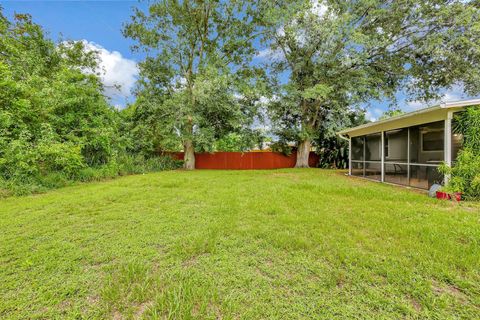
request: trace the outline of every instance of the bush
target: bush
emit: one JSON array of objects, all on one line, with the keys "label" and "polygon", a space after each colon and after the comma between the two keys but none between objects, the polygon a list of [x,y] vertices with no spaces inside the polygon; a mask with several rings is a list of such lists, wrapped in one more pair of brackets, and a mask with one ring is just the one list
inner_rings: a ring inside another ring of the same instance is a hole
[{"label": "bush", "polygon": [[176,160],[169,156],[162,156],[146,157],[142,155],[137,155],[125,154],[118,158],[119,172],[120,175],[135,174],[139,174],[158,171],[178,169],[178,168],[182,167],[182,161]]},{"label": "bush", "polygon": [[87,167],[79,171],[76,176],[76,180],[83,182],[100,181],[105,179],[114,178],[119,176],[119,171],[118,166],[114,163],[110,163],[105,165],[93,167]]},{"label": "bush", "polygon": [[[105,179],[109,179],[124,175],[145,173],[177,169],[182,167],[182,162],[174,159],[168,156],[159,156],[147,158],[139,155],[127,155],[125,154],[107,164],[93,167],[77,166],[74,171],[66,170],[64,166],[57,167],[53,166],[44,166],[42,172],[38,171],[33,175],[24,175],[18,174],[11,178],[7,179],[0,177],[0,198],[15,195],[24,195],[43,192],[52,189],[68,186],[78,181],[81,182],[100,181]],[[60,163],[63,164],[64,158],[52,157],[51,163],[56,164]],[[70,156],[64,155],[65,159]],[[46,171],[47,168],[53,171]],[[60,169],[55,172],[55,168]],[[58,148],[54,145],[53,149]],[[48,153],[51,155],[56,153]]]},{"label": "bush", "polygon": [[468,108],[458,116],[456,118],[457,125],[453,128],[455,133],[462,134],[464,138],[463,144],[463,148],[459,153],[453,168],[444,164],[440,167],[440,171],[451,176],[449,182],[445,188],[447,192],[461,192],[466,199],[480,199],[480,106]]}]

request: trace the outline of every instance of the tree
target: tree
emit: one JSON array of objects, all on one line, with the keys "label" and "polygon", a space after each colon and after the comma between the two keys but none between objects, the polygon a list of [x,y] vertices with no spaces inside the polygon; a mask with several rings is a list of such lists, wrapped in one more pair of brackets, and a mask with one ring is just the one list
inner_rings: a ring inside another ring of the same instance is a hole
[{"label": "tree", "polygon": [[63,42],[56,44],[46,37],[41,27],[33,22],[29,15],[17,14],[11,22],[0,12],[0,179],[32,179],[56,171],[70,176],[86,165],[96,165],[110,162],[116,154],[117,140],[116,114],[108,104],[102,92],[103,87],[95,71],[97,64],[96,53],[86,51],[81,42]]},{"label": "tree", "polygon": [[165,0],[152,3],[147,14],[136,8],[131,22],[124,27],[124,35],[138,41],[133,50],[144,49],[149,56],[140,64],[140,77],[138,93],[137,112],[153,115],[162,126],[162,137],[173,142],[180,140],[185,154],[184,165],[185,169],[195,169],[195,150],[211,149],[213,141],[251,122],[258,96],[255,86],[255,80],[261,72],[248,66],[249,59],[255,51],[251,43],[256,36],[256,25],[252,22],[252,5],[246,0],[223,1],[207,0]]},{"label": "tree", "polygon": [[328,1],[299,0],[295,1],[264,1],[259,7],[259,23],[265,28],[263,42],[270,50],[269,66],[275,75],[288,74],[288,83],[278,85],[277,99],[270,105],[271,116],[279,131],[287,130],[290,137],[298,143],[297,167],[308,167],[308,153],[313,139],[318,137],[319,130],[329,118],[336,118],[352,111],[359,105],[373,99],[387,98],[394,100],[397,89],[404,88],[412,99],[427,100],[438,98],[440,89],[462,84],[466,92],[473,95],[480,92],[480,61],[479,32],[480,24],[478,5],[473,1],[448,0],[420,1],[411,0],[395,1],[366,0]]}]

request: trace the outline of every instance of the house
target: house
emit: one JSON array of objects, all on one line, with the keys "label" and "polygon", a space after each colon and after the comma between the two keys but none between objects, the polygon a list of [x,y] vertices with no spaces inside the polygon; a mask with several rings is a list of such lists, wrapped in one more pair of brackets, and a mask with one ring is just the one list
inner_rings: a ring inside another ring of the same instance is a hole
[{"label": "house", "polygon": [[463,139],[461,135],[452,133],[452,128],[455,124],[454,114],[462,111],[469,106],[480,105],[480,99],[473,99],[446,103],[359,126],[343,130],[338,133],[341,137],[349,140],[349,174],[373,180],[424,189],[429,189],[434,183],[443,184],[447,179],[438,170],[439,165],[444,162],[450,165],[454,162],[461,147]]}]

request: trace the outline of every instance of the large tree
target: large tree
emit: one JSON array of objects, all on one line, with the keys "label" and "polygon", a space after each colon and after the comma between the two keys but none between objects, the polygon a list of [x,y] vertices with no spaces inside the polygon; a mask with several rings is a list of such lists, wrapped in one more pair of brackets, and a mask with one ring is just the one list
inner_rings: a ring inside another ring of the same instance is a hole
[{"label": "large tree", "polygon": [[275,76],[288,74],[288,82],[278,86],[277,98],[272,101],[270,109],[276,128],[298,143],[297,167],[307,167],[311,144],[327,121],[349,113],[356,107],[373,99],[395,99],[395,93],[400,89],[406,90],[410,98],[424,100],[438,98],[440,90],[460,84],[468,94],[477,94],[480,90],[480,27],[479,6],[477,1],[443,0],[422,1],[410,0],[340,0],[317,1],[309,0],[285,1],[262,1],[260,8],[259,22],[265,27],[263,42],[270,49],[269,66]]},{"label": "large tree", "polygon": [[156,134],[160,135],[171,144],[178,140],[183,146],[185,157],[183,166],[187,169],[195,169],[195,149],[206,149],[213,144],[214,140],[241,127],[245,127],[252,118],[252,111],[256,105],[255,82],[256,72],[249,67],[248,63],[255,51],[251,43],[256,36],[256,26],[252,21],[252,4],[245,0],[224,1],[212,0],[165,0],[153,2],[146,13],[136,8],[131,21],[124,27],[124,35],[138,41],[134,49],[143,50],[147,53],[147,57],[140,65],[140,77],[136,109],[138,114],[148,114],[149,119],[155,119],[160,127]]}]

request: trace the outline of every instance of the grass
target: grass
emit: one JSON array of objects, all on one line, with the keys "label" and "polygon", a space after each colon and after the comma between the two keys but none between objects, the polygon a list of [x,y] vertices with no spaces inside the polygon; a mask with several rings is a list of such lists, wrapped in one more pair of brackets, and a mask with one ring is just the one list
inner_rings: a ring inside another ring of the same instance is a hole
[{"label": "grass", "polygon": [[473,204],[458,205],[431,199],[418,192],[347,177],[336,171],[290,169],[273,171],[174,171],[126,177],[111,181],[86,184],[61,189],[46,194],[0,200],[0,319],[98,318],[197,319],[217,319],[398,318],[476,318],[480,313],[480,206]]}]

